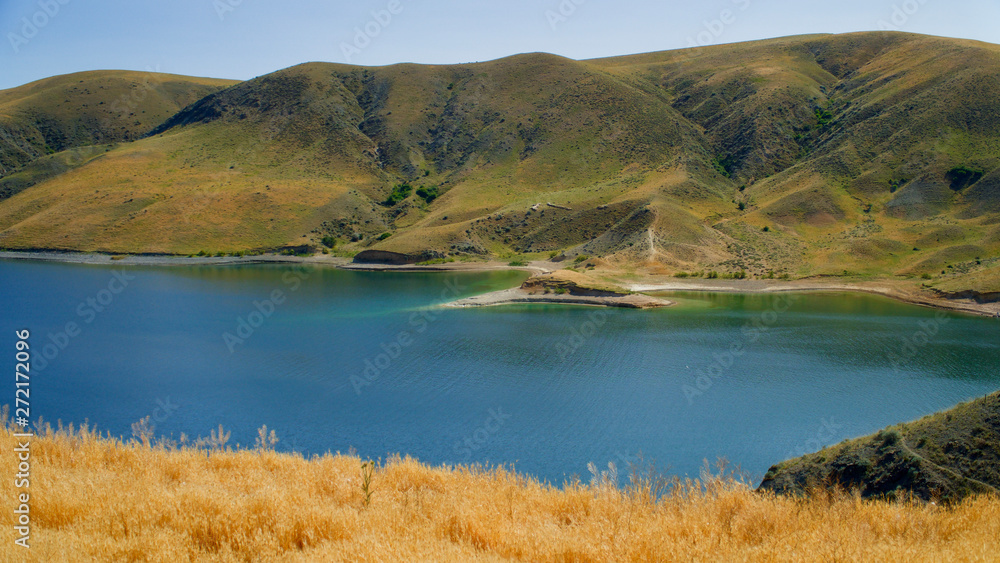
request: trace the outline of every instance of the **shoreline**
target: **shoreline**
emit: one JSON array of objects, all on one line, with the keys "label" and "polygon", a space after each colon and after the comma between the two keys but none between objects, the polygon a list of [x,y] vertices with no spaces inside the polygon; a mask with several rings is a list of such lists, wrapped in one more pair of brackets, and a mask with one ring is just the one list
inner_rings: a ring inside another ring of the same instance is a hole
[{"label": "shoreline", "polygon": [[[528,272],[534,275],[553,272],[561,268],[561,264],[542,261],[532,262],[524,266],[512,266],[500,261],[478,262],[453,262],[425,265],[402,265],[356,264],[347,258],[328,255],[318,255],[305,257],[268,254],[256,256],[193,257],[173,255],[124,255],[90,252],[54,251],[0,251],[0,260],[20,260],[90,265],[155,266],[224,266],[254,264],[299,264],[331,267],[352,271],[435,272],[466,272],[512,270]],[[850,282],[805,278],[798,280],[719,280],[670,278],[662,276],[651,276],[640,282],[623,280],[618,283],[631,291],[641,294],[679,291],[741,293],[814,292],[847,292],[879,295],[910,304],[995,318],[1000,318],[1000,302],[981,303],[969,298],[956,299],[939,296],[896,280]],[[531,300],[510,302],[568,303],[567,295],[534,295]],[[582,303],[574,299],[573,303],[605,305],[600,303]],[[483,306],[479,304],[466,304],[461,306]],[[522,298],[509,294],[506,298]],[[607,277],[615,279],[615,274],[611,273]],[[647,295],[654,299],[663,299]]]},{"label": "shoreline", "polygon": [[496,291],[442,304],[441,307],[463,308],[487,307],[514,304],[559,304],[640,309],[663,308],[673,306],[675,302],[669,300],[637,293],[631,294],[600,296],[590,296],[566,294],[546,294],[532,293],[519,287],[505,290]]},{"label": "shoreline", "polygon": [[725,280],[677,279],[669,281],[621,283],[625,287],[635,292],[649,293],[690,291],[695,292],[739,293],[758,294],[790,292],[814,292],[863,293],[882,296],[913,305],[960,312],[994,318],[1000,317],[1000,302],[981,303],[969,298],[955,299],[935,295],[928,291],[904,285],[902,281],[892,280],[868,281],[857,282],[827,281],[815,278],[804,278],[799,280]]}]

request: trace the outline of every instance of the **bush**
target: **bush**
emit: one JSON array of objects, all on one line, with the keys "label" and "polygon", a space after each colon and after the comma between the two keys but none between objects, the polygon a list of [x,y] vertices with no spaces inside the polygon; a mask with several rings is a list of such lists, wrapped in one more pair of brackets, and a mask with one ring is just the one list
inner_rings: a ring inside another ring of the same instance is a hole
[{"label": "bush", "polygon": [[588,255],[579,255],[574,259],[574,263],[578,264],[590,258],[589,257]]},{"label": "bush", "polygon": [[719,275],[716,271],[710,271],[704,276],[708,279],[716,279],[720,276]]},{"label": "bush", "polygon": [[984,175],[984,171],[963,166],[959,166],[947,171],[946,176],[951,182],[951,189],[957,191],[977,182]]},{"label": "bush", "polygon": [[516,267],[520,267],[527,266],[527,262],[523,260],[517,259],[511,261],[507,264],[510,266]]},{"label": "bush", "polygon": [[712,167],[723,177],[730,178],[736,166],[736,159],[732,156],[716,156],[711,162]]},{"label": "bush", "polygon": [[829,110],[823,109],[816,109],[815,114],[817,121],[817,126],[822,127],[830,123],[833,119],[833,115]]},{"label": "bush", "polygon": [[427,203],[429,204],[436,199],[439,195],[439,187],[435,186],[427,187],[422,186],[415,191],[416,195],[421,198]]},{"label": "bush", "polygon": [[676,278],[686,278],[690,275],[686,272],[678,272],[674,274],[675,279]]},{"label": "bush", "polygon": [[321,241],[322,245],[326,247],[331,249],[335,248],[337,242],[335,237],[329,235],[322,237]]},{"label": "bush", "polygon": [[385,240],[393,235],[392,234],[391,232],[385,232],[378,236],[377,239],[379,241]]},{"label": "bush", "polygon": [[393,187],[393,191],[383,203],[383,205],[391,207],[404,200],[409,196],[412,191],[412,186],[408,183],[402,183]]}]

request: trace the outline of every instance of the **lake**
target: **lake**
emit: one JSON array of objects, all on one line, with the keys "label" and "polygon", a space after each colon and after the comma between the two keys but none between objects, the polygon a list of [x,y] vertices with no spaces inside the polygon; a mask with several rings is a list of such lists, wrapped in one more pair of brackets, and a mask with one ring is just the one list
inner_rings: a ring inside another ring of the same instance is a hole
[{"label": "lake", "polygon": [[[265,423],[280,439],[276,449],[304,454],[351,451],[375,459],[399,452],[432,464],[478,463],[503,464],[558,485],[573,475],[588,479],[587,462],[624,467],[642,457],[667,473],[696,476],[704,460],[726,459],[759,480],[772,463],[949,407],[1000,388],[1000,324],[994,320],[936,311],[869,295],[833,293],[771,295],[691,293],[663,294],[679,303],[670,309],[641,311],[527,304],[478,309],[437,308],[442,301],[518,285],[527,274],[509,271],[466,273],[379,273],[272,265],[220,267],[106,267],[0,260],[4,363],[13,370],[15,330],[30,328],[34,362],[31,395],[33,418],[95,425],[100,430],[131,438],[131,424],[149,415],[158,436],[206,436],[220,424],[232,433],[230,444],[253,445],[256,429]],[[13,403],[13,384],[2,402]]]}]

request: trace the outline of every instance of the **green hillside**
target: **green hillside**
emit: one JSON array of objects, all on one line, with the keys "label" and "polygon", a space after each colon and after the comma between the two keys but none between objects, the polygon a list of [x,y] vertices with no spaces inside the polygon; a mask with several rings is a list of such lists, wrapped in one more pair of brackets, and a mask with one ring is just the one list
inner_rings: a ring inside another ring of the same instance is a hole
[{"label": "green hillside", "polygon": [[[4,148],[11,169],[0,175],[0,243],[1,247],[182,253],[267,249],[335,239],[341,251],[372,249],[486,257],[559,252],[599,256],[607,267],[663,273],[710,270],[798,276],[823,275],[896,276],[950,289],[974,278],[977,291],[1000,292],[1000,98],[1000,47],[976,42],[888,32],[807,36],[585,61],[531,53],[484,63],[448,66],[406,65],[372,68],[310,62],[219,90],[220,82],[165,78],[161,89],[185,96],[148,96],[130,112],[150,117],[103,127],[86,126],[93,105],[68,76],[51,79],[61,94],[36,102],[22,91],[43,83],[0,92],[0,116],[10,104],[55,115],[59,96],[68,101],[64,145],[47,140],[28,157]],[[0,119],[0,137],[15,138],[17,130]],[[104,74],[88,73],[96,85]]]},{"label": "green hillside", "polygon": [[768,472],[759,488],[785,494],[804,494],[810,490],[838,486],[848,489],[857,489],[863,497],[897,496],[910,493],[926,500],[939,499],[955,501],[974,493],[997,493],[1000,489],[1000,392],[924,418],[917,421],[888,428],[874,435],[845,442],[802,457],[776,464]]},{"label": "green hillside", "polygon": [[[86,146],[105,145],[136,140],[184,107],[211,93],[235,83],[235,81],[186,77],[149,72],[97,71],[72,74],[45,79],[19,87],[0,91],[0,179],[5,179],[49,155]],[[25,186],[25,180],[37,181],[42,176],[52,176],[52,159],[27,172],[19,181],[0,184],[0,198],[7,197]],[[80,165],[80,154],[55,159],[63,165]]]}]

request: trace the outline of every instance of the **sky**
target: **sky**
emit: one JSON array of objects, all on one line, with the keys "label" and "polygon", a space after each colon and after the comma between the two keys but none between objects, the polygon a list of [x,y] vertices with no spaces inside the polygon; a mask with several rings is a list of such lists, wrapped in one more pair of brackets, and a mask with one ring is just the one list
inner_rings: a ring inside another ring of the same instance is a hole
[{"label": "sky", "polygon": [[810,33],[836,33],[887,29],[1000,43],[1000,3],[996,0],[678,0],[360,0],[344,1],[294,0],[0,0],[0,90],[50,76],[86,70],[125,69],[244,80],[304,62],[323,61],[367,65],[383,65],[404,62],[439,64],[485,61],[525,52],[546,52],[577,59],[593,58]]}]

